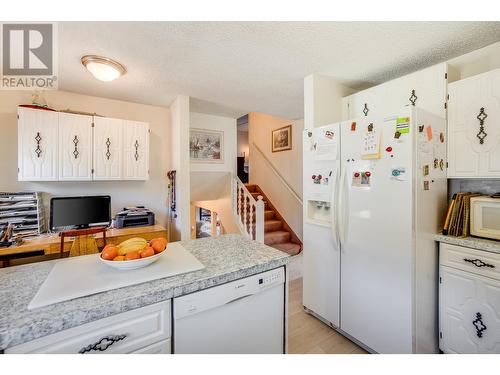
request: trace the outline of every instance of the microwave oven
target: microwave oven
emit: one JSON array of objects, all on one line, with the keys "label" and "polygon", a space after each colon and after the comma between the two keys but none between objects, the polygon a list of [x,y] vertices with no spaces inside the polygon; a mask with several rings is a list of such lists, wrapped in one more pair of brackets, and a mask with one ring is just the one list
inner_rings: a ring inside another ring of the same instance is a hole
[{"label": "microwave oven", "polygon": [[470,201],[470,231],[471,235],[481,237],[500,240],[500,198],[495,198],[484,196],[477,197],[472,197]]}]

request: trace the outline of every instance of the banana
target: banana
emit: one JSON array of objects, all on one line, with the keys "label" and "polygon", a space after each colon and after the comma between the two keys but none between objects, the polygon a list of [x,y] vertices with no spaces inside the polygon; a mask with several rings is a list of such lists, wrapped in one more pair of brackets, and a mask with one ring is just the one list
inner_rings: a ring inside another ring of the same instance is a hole
[{"label": "banana", "polygon": [[143,238],[135,237],[136,238],[131,238],[127,240],[124,241],[118,245],[119,248],[134,243],[140,243],[147,244],[147,241],[144,239]]},{"label": "banana", "polygon": [[123,242],[118,245],[118,255],[125,255],[130,252],[143,250],[148,244],[146,240],[142,238],[132,238]]}]

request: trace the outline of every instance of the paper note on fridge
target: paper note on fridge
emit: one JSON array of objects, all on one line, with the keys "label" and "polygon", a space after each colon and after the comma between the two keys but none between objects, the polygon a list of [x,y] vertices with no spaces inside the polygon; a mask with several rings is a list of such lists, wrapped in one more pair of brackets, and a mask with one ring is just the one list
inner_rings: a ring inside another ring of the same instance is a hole
[{"label": "paper note on fridge", "polygon": [[410,129],[410,118],[408,117],[398,117],[396,121],[396,131],[400,133],[401,134],[405,134],[409,133]]},{"label": "paper note on fridge", "polygon": [[371,131],[367,131],[363,133],[362,145],[361,156],[362,159],[379,159],[381,156],[380,152],[381,138],[381,132],[376,129],[372,129]]},{"label": "paper note on fridge", "polygon": [[322,130],[319,134],[316,144],[315,157],[316,160],[336,160],[338,153],[338,138],[332,130]]}]

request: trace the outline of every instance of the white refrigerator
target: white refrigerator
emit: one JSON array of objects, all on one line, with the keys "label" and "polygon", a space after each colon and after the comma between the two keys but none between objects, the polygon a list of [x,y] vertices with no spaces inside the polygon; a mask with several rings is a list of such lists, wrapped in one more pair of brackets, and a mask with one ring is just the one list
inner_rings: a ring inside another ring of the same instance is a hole
[{"label": "white refrigerator", "polygon": [[304,178],[303,283],[304,291],[303,304],[308,311],[371,351],[381,353],[433,353],[438,351],[437,295],[438,287],[438,253],[433,237],[443,223],[447,201],[445,120],[413,107],[407,107],[385,117],[358,119],[304,131]]}]

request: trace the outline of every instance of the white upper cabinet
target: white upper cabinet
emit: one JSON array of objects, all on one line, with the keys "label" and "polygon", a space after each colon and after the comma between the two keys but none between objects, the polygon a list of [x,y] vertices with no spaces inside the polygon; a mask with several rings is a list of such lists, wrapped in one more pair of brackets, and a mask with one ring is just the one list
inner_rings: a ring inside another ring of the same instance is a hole
[{"label": "white upper cabinet", "polygon": [[51,111],[23,108],[21,106],[18,110],[18,181],[53,181],[58,179],[58,113]]},{"label": "white upper cabinet", "polygon": [[348,107],[343,109],[343,120],[362,117],[366,115],[373,116],[384,116],[396,111],[407,105],[414,105],[425,110],[446,119],[446,110],[445,106],[447,91],[447,63],[442,63],[414,73],[398,78],[368,89],[356,93],[345,98],[343,105]]},{"label": "white upper cabinet", "polygon": [[65,113],[59,113],[59,180],[92,180],[92,116],[81,115]]},{"label": "white upper cabinet", "polygon": [[140,122],[130,121],[125,121],[123,128],[123,179],[130,180],[145,180],[149,178],[149,124]]},{"label": "white upper cabinet", "polygon": [[100,117],[94,117],[93,149],[94,159],[94,180],[118,180],[122,179],[123,140],[123,128],[124,120]]},{"label": "white upper cabinet", "polygon": [[18,110],[18,181],[79,181],[102,180],[149,180],[149,123],[109,118],[25,108],[21,107]]},{"label": "white upper cabinet", "polygon": [[448,88],[449,95],[448,112],[448,178],[500,178],[500,69],[451,83]]}]

